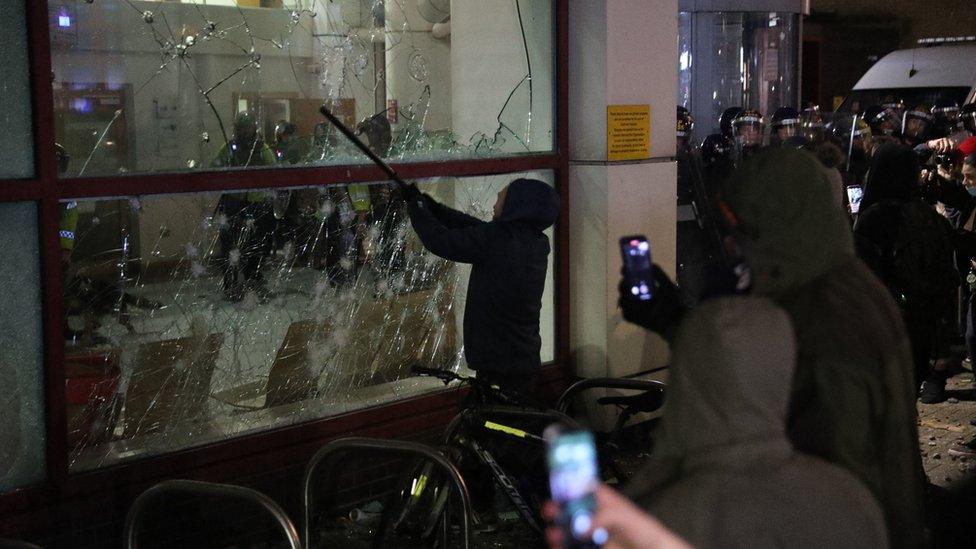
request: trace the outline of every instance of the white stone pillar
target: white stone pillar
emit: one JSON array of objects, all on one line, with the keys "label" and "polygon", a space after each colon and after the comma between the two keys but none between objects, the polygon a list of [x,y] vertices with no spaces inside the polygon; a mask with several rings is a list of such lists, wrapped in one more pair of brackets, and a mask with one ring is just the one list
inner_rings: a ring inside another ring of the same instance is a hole
[{"label": "white stone pillar", "polygon": [[[621,263],[618,241],[621,236],[645,233],[652,246],[653,260],[673,277],[675,273],[676,212],[675,118],[677,77],[677,0],[570,0],[569,44],[570,174],[570,256],[572,332],[571,343],[577,374],[583,377],[620,377],[659,368],[668,363],[668,347],[662,339],[623,321],[616,302]],[[607,105],[650,104],[650,159],[624,162],[607,161]]]}]

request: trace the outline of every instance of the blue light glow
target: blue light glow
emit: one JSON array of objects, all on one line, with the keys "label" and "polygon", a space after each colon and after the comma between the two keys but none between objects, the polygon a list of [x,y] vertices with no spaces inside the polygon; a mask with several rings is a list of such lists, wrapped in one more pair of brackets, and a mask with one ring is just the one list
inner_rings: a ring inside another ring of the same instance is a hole
[{"label": "blue light glow", "polygon": [[58,15],[58,26],[61,28],[66,28],[71,26],[72,22],[71,18],[69,14],[66,10],[62,8]]}]

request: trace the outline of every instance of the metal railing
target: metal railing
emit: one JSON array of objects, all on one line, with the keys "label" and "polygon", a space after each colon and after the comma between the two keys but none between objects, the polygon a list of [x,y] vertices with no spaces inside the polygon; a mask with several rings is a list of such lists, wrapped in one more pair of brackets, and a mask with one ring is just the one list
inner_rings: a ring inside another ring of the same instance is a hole
[{"label": "metal railing", "polygon": [[323,461],[342,452],[356,450],[370,450],[393,454],[404,454],[420,457],[428,460],[445,471],[459,494],[462,506],[461,533],[464,549],[470,548],[470,523],[472,514],[470,496],[466,485],[455,465],[437,450],[429,446],[415,442],[357,437],[349,437],[330,442],[317,451],[308,463],[303,480],[303,540],[309,546],[311,542],[312,509],[316,503],[311,486],[315,473]]},{"label": "metal railing", "polygon": [[566,411],[572,398],[584,391],[598,388],[632,390],[638,391],[665,390],[666,384],[658,381],[651,380],[620,378],[588,378],[576,382],[564,391],[557,401],[555,409],[560,412]]},{"label": "metal railing", "polygon": [[277,503],[265,495],[255,490],[238,486],[187,480],[168,480],[155,485],[142,493],[133,503],[127,515],[124,528],[124,536],[126,547],[130,549],[137,549],[137,523],[148,503],[155,498],[168,493],[179,493],[203,496],[223,497],[247,501],[257,505],[266,511],[275,519],[292,549],[302,549],[302,542],[294,523]]}]

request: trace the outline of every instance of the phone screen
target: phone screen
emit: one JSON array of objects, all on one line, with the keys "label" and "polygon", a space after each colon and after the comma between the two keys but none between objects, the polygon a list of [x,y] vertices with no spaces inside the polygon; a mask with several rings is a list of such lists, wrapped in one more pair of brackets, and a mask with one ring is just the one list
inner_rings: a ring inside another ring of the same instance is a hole
[{"label": "phone screen", "polygon": [[548,459],[552,500],[558,504],[560,511],[557,521],[564,531],[564,547],[590,547],[599,546],[588,536],[596,509],[595,489],[599,481],[599,474],[596,450],[593,437],[588,431],[555,432],[549,430],[546,437],[548,444]]},{"label": "phone screen", "polygon": [[854,185],[847,187],[847,193],[848,199],[851,209],[851,213],[855,214],[859,212],[859,207],[864,194],[862,187]]},{"label": "phone screen", "polygon": [[652,296],[652,289],[653,274],[650,244],[644,236],[623,237],[620,241],[626,279],[632,295],[642,300],[650,300]]}]

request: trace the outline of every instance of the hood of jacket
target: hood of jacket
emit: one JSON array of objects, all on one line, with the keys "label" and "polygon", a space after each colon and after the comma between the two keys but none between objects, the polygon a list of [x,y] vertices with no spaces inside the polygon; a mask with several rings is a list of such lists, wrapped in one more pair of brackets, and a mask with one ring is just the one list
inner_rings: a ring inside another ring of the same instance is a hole
[{"label": "hood of jacket", "polygon": [[554,224],[558,218],[560,206],[558,196],[554,189],[544,182],[533,179],[516,179],[508,187],[501,214],[496,221],[503,222],[524,222],[541,231],[545,230]]},{"label": "hood of jacket", "polygon": [[737,223],[735,230],[736,240],[752,273],[753,288],[756,293],[773,297],[782,296],[854,258],[853,239],[847,215],[837,203],[828,177],[815,157],[804,151],[772,148],[753,157],[734,173],[725,190],[725,197]]},{"label": "hood of jacket", "polygon": [[918,196],[918,190],[919,163],[913,150],[907,146],[891,143],[882,146],[877,150],[871,160],[870,168],[866,176],[864,194],[861,205],[861,212],[873,205],[885,201],[906,202],[912,200]]},{"label": "hood of jacket", "polygon": [[685,463],[746,447],[782,447],[786,442],[785,428],[796,354],[792,324],[786,312],[767,299],[753,296],[734,296],[707,301],[691,312],[679,329],[673,350],[673,363],[669,373],[668,396],[664,407],[659,451],[680,463]]}]

